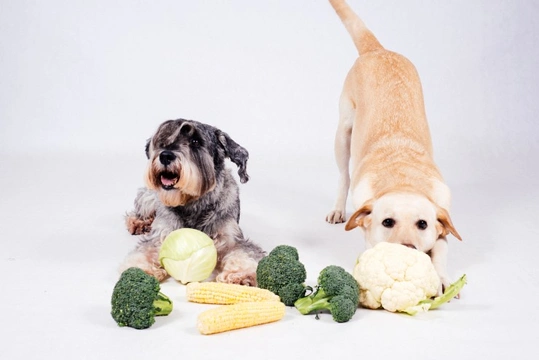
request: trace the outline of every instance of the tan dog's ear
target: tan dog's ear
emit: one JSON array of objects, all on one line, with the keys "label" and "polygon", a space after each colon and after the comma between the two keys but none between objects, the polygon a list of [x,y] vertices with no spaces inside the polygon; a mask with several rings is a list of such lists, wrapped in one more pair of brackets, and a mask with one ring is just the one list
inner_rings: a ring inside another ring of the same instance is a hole
[{"label": "tan dog's ear", "polygon": [[364,203],[362,207],[353,214],[348,221],[345,226],[345,230],[348,231],[353,229],[359,226],[365,228],[369,226],[371,221],[370,216],[369,216],[372,210],[372,203],[370,200]]},{"label": "tan dog's ear", "polygon": [[445,209],[438,207],[437,212],[437,218],[438,222],[437,227],[440,237],[444,237],[450,233],[458,239],[462,241],[461,237],[456,230],[453,225],[449,213]]}]

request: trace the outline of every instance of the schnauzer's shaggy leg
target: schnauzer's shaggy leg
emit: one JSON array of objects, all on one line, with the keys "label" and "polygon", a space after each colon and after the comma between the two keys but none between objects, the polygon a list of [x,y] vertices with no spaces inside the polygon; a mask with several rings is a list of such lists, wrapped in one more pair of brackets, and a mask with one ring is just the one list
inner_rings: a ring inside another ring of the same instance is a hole
[{"label": "schnauzer's shaggy leg", "polygon": [[156,210],[159,205],[159,200],[155,191],[145,188],[140,188],[134,202],[134,210],[126,214],[125,219],[127,229],[131,235],[140,235],[150,232],[152,223],[155,217]]},{"label": "schnauzer's shaggy leg", "polygon": [[157,278],[160,282],[166,279],[168,276],[167,272],[162,268],[158,260],[159,247],[155,246],[149,242],[139,244],[136,249],[129,254],[121,265],[119,271],[122,272],[131,267],[136,267]]},{"label": "schnauzer's shaggy leg", "polygon": [[257,286],[256,275],[256,271],[258,262],[265,254],[263,250],[257,245],[244,238],[240,228],[235,221],[230,221],[221,232],[215,235],[214,240],[218,253],[217,275],[215,279],[218,282],[232,283],[250,286]]},{"label": "schnauzer's shaggy leg", "polygon": [[161,265],[158,258],[161,245],[165,238],[170,232],[179,227],[176,221],[172,221],[163,215],[163,208],[161,204],[161,208],[157,210],[157,214],[154,220],[152,228],[150,232],[140,236],[138,245],[126,258],[119,268],[121,272],[130,267],[137,267],[161,281],[165,280],[169,276]]}]

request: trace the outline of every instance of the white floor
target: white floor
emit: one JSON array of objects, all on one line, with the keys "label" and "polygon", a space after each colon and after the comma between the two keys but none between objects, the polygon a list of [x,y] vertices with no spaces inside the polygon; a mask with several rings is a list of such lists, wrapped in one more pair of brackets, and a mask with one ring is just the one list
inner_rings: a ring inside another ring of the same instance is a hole
[{"label": "white floor", "polygon": [[0,359],[283,359],[303,357],[329,358],[470,359],[537,359],[539,326],[539,232],[536,225],[539,214],[539,151],[537,51],[537,8],[532,1],[515,4],[502,1],[393,1],[389,2],[349,1],[386,45],[409,56],[422,76],[436,159],[453,193],[452,219],[464,241],[450,238],[449,272],[455,279],[465,272],[469,280],[460,297],[437,310],[413,317],[359,308],[352,321],[338,325],[328,316],[302,316],[291,307],[281,322],[210,336],[199,335],[195,326],[197,314],[210,306],[186,303],[183,286],[169,279],[161,287],[174,301],[174,312],[143,331],[118,327],[110,315],[110,296],[118,275],[116,267],[137,242],[124,228],[123,215],[130,210],[145,169],[144,143],[162,120],[183,117],[213,123],[250,151],[248,170],[252,180],[241,186],[242,212],[241,225],[245,234],[268,250],[279,244],[295,245],[313,283],[322,267],[333,263],[351,270],[364,245],[360,231],[345,232],[342,225],[328,225],[323,219],[333,205],[337,180],[332,150],[340,86],[356,55],[351,42],[328,3],[306,0],[265,2],[239,1],[227,2],[83,2],[1,3],[0,16],[2,50],[0,92],[0,219],[3,247],[0,253],[1,296]]},{"label": "white floor", "polygon": [[[349,323],[337,324],[327,315],[315,320],[314,316],[303,316],[290,307],[285,318],[277,323],[210,336],[199,335],[195,326],[197,314],[210,306],[186,303],[184,296],[184,287],[170,279],[161,288],[174,300],[174,311],[170,316],[158,319],[152,328],[142,331],[118,327],[110,315],[110,295],[117,277],[116,266],[137,241],[125,231],[122,221],[123,212],[129,210],[137,183],[136,173],[144,167],[137,159],[124,158],[119,164],[111,163],[106,155],[90,156],[3,158],[2,168],[11,170],[0,179],[3,191],[2,216],[5,248],[0,259],[0,272],[4,289],[1,301],[4,310],[0,359],[50,359],[55,358],[100,359],[164,357],[201,358],[251,358],[274,359],[284,356],[332,356],[337,351],[353,357],[384,356],[425,359],[534,357],[539,314],[536,302],[539,292],[535,219],[539,212],[537,191],[530,187],[514,188],[503,186],[462,186],[454,188],[454,221],[464,239],[462,243],[451,238],[449,268],[454,278],[465,272],[469,279],[460,300],[455,300],[435,311],[413,317],[386,312],[360,309]],[[252,180],[242,187],[243,207],[242,225],[245,233],[269,250],[280,242],[296,246],[308,271],[308,282],[313,280],[324,265],[337,264],[350,270],[363,247],[359,232],[345,232],[342,225],[329,225],[322,220],[331,201],[323,179],[314,168],[292,168],[268,171],[267,165],[253,159],[251,169]],[[295,180],[302,176],[310,180],[307,185]],[[278,176],[282,170],[288,177]],[[28,161],[32,166],[21,166]]]}]

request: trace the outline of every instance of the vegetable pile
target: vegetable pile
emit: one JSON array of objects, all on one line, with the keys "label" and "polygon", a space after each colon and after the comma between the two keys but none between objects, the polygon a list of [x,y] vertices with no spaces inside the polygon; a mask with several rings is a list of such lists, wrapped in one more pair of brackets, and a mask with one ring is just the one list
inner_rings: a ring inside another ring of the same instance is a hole
[{"label": "vegetable pile", "polygon": [[[197,317],[197,327],[200,333],[207,335],[274,322],[282,319],[286,312],[286,306],[294,307],[301,315],[316,314],[316,320],[323,313],[330,313],[335,322],[342,323],[351,321],[359,306],[372,309],[382,308],[391,312],[399,312],[411,315],[435,309],[458,295],[468,279],[463,275],[439,296],[435,297],[440,287],[439,277],[428,255],[402,245],[383,242],[363,252],[358,258],[351,274],[338,265],[328,265],[319,272],[316,284],[312,287],[306,285],[306,270],[295,247],[287,245],[276,246],[270,253],[259,261],[256,272],[258,287],[211,282],[204,282],[215,268],[216,252],[212,239],[194,229],[180,229],[170,234],[164,242],[159,255],[160,261],[170,275],[185,285],[187,302],[220,305],[204,311]],[[132,267],[123,272],[114,287],[111,299],[111,314],[118,326],[145,329],[153,325],[156,317],[169,315],[174,307],[172,301],[160,291],[160,281],[138,268]]]}]

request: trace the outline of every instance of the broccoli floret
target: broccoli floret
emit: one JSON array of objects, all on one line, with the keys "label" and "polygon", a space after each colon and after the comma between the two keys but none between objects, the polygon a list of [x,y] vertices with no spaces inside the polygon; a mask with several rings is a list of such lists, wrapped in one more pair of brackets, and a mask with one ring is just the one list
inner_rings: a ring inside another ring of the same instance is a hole
[{"label": "broccoli floret", "polygon": [[332,265],[326,267],[320,272],[315,290],[311,295],[303,297],[297,300],[294,305],[300,312],[301,314],[306,315],[314,312],[329,311],[336,322],[347,322],[352,318],[359,304],[359,286],[353,276],[341,267]]},{"label": "broccoli floret", "polygon": [[269,254],[269,255],[276,256],[289,256],[296,260],[299,260],[299,254],[296,248],[292,246],[286,245],[279,245],[274,248]]},{"label": "broccoli floret", "polygon": [[304,296],[306,292],[306,286],[301,283],[291,283],[281,287],[278,291],[278,295],[283,303],[288,306],[293,306],[296,300]]},{"label": "broccoli floret", "polygon": [[126,326],[138,329],[145,329],[150,327],[155,321],[154,317],[167,315],[173,310],[173,303],[168,297],[160,292],[160,285],[158,280],[137,267],[132,267],[127,269],[122,273],[113,290],[111,301],[112,308],[111,315],[120,327]]},{"label": "broccoli floret", "polygon": [[299,261],[299,257],[297,249],[291,246],[285,245],[279,245],[273,249],[270,253],[259,261],[256,272],[258,287],[271,291],[280,297],[282,302],[287,306],[293,306],[295,301],[301,297],[304,296],[307,288],[304,284],[306,277],[306,271],[304,265]]},{"label": "broccoli floret", "polygon": [[343,295],[338,295],[333,297],[329,301],[329,310],[332,314],[333,320],[340,323],[349,321],[355,313],[358,306],[359,305]]}]

